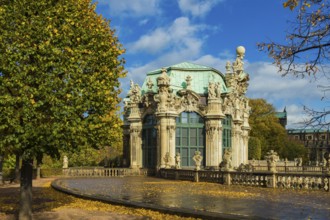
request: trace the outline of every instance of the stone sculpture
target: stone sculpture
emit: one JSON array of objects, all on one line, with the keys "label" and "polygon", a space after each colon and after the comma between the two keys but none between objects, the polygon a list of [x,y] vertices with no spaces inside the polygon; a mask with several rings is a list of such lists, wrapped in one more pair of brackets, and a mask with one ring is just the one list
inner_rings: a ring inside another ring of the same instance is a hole
[{"label": "stone sculpture", "polygon": [[229,149],[225,149],[223,157],[223,161],[221,166],[226,170],[228,170],[232,169],[232,161],[231,163],[232,157],[232,151]]},{"label": "stone sculpture", "polygon": [[170,159],[171,161],[170,157],[169,152],[167,152],[164,157],[165,167],[166,168],[170,168],[170,164],[169,166],[170,163]]},{"label": "stone sculpture", "polygon": [[180,153],[176,153],[175,160],[175,168],[177,169],[181,169],[181,158]]},{"label": "stone sculpture", "polygon": [[202,159],[203,161],[203,157],[201,156],[201,152],[197,150],[196,152],[195,150],[195,153],[192,159],[194,160],[196,168],[195,166],[195,170],[198,170],[196,171],[200,170]]},{"label": "stone sculpture", "polygon": [[276,163],[279,159],[279,157],[277,153],[273,150],[270,150],[267,154],[265,158],[266,158],[268,167],[268,171],[276,172]]},{"label": "stone sculpture", "polygon": [[68,167],[68,157],[65,155],[63,158],[63,169],[67,169]]}]

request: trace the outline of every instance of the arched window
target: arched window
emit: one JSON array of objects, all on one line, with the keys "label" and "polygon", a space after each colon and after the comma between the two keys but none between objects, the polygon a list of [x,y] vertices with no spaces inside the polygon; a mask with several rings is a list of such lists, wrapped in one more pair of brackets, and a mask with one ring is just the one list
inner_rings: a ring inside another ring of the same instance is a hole
[{"label": "arched window", "polygon": [[157,136],[157,131],[155,128],[156,123],[156,118],[152,115],[146,115],[143,121],[142,138],[142,164],[144,168],[152,168],[156,167],[156,156]]},{"label": "arched window", "polygon": [[205,136],[204,121],[202,117],[198,114],[194,112],[182,112],[178,118],[177,116],[176,123],[176,152],[179,152],[181,157],[181,167],[192,167],[196,165],[192,159],[195,151],[199,150],[204,159],[203,160],[203,164],[205,164]]},{"label": "arched window", "polygon": [[223,127],[223,131],[222,144],[223,151],[224,153],[225,149],[228,149],[232,147],[232,119],[230,115],[226,115],[222,122]]}]

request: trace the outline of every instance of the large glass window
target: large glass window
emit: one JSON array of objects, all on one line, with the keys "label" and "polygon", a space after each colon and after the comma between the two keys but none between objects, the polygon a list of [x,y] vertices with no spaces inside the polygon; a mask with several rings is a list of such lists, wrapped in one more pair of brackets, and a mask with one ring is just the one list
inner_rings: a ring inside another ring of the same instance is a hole
[{"label": "large glass window", "polygon": [[205,165],[205,136],[204,121],[202,117],[198,114],[194,112],[182,112],[178,118],[177,116],[176,123],[176,152],[179,152],[181,156],[181,167],[192,167],[196,165],[192,159],[196,150],[199,150],[204,159],[202,160]]},{"label": "large glass window", "polygon": [[156,156],[157,136],[157,130],[155,129],[156,121],[154,115],[146,115],[143,122],[142,139],[142,157],[143,167],[146,168],[154,168],[156,165]]},{"label": "large glass window", "polygon": [[225,117],[222,122],[223,128],[223,138],[222,136],[223,144],[222,143],[223,153],[225,149],[228,149],[232,147],[232,119],[230,115],[226,115],[226,119]]}]

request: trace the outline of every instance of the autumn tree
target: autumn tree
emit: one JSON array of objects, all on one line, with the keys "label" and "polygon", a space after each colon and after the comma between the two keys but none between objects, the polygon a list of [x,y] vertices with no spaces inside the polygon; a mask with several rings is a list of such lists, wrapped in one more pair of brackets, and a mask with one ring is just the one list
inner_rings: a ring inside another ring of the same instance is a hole
[{"label": "autumn tree", "polygon": [[[325,76],[326,81],[329,79],[330,65],[329,61],[330,57],[330,4],[328,0],[286,0],[283,4],[284,8],[289,8],[292,12],[296,14],[296,19],[291,22],[290,30],[286,37],[287,40],[283,43],[274,42],[260,43],[258,45],[261,50],[267,51],[269,55],[274,61],[279,70],[284,76],[290,74],[297,76],[313,76],[316,78]],[[304,122],[309,126],[315,126],[317,125],[326,126],[330,125],[329,117],[330,113],[329,107],[319,110],[311,109],[308,105],[305,109],[307,114],[311,119]],[[324,90],[326,96],[328,91],[330,90],[330,85],[324,80],[321,81],[329,85],[320,85],[320,89]]]},{"label": "autumn tree", "polygon": [[297,143],[293,143],[288,137],[285,129],[279,122],[279,120],[276,116],[274,107],[263,99],[250,99],[251,115],[250,113],[249,123],[251,127],[250,139],[249,144],[249,159],[257,159],[262,158],[269,150],[273,150],[279,153],[280,157],[283,158],[293,159],[299,156],[305,155],[306,150],[304,146]]},{"label": "autumn tree", "polygon": [[103,18],[95,12],[96,5],[90,0],[40,0],[36,1],[26,0],[0,0],[0,136],[0,152],[16,152],[22,156],[21,193],[19,219],[31,219],[32,201],[32,160],[43,153],[54,157],[59,157],[59,152],[76,151],[82,146],[90,146],[94,148],[110,146],[115,139],[111,132],[120,129],[119,120],[117,113],[119,100],[118,95],[120,91],[118,78],[123,77],[125,73],[123,67],[124,60],[120,58],[124,51],[108,21]]}]

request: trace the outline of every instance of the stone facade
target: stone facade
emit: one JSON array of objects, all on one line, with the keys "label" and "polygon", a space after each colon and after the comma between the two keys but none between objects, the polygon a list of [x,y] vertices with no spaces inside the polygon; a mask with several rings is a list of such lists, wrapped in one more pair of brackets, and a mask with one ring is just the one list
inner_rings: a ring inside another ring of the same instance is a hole
[{"label": "stone facade", "polygon": [[290,139],[294,140],[302,144],[307,148],[308,152],[308,158],[310,162],[311,165],[321,165],[325,164],[325,156],[327,156],[330,152],[330,134],[329,130],[307,129],[289,129],[288,128],[287,133]]},{"label": "stone facade", "polygon": [[[248,143],[250,127],[248,121],[250,110],[248,99],[245,95],[248,87],[249,75],[244,72],[243,60],[245,49],[241,46],[236,49],[237,57],[234,63],[227,62],[225,75],[212,68],[185,62],[165,68],[149,72],[141,88],[131,80],[131,86],[127,96],[124,100],[124,161],[130,168],[162,168],[189,167],[193,168],[195,165],[192,159],[196,151],[200,151],[203,158],[201,169],[218,169],[223,157],[224,150],[230,150],[232,155],[231,162],[233,167],[237,167],[242,163],[248,163]],[[180,164],[175,160],[180,155]]]}]

